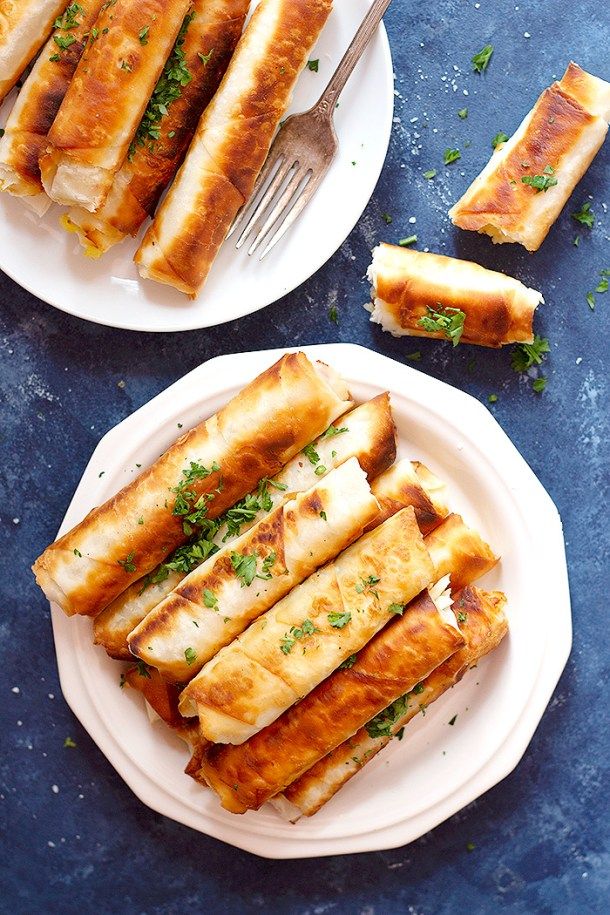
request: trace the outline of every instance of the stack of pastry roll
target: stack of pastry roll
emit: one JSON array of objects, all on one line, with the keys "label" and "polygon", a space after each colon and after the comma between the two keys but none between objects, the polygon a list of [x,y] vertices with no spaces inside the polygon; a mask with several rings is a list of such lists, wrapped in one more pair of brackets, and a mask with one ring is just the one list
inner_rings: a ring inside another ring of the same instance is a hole
[{"label": "stack of pastry roll", "polygon": [[39,215],[43,214],[51,203],[42,186],[38,157],[46,150],[47,135],[63,99],[101,8],[105,0],[80,0],[80,3],[71,3],[55,21],[53,33],[45,45],[19,93],[5,126],[4,136],[0,140],[0,189],[23,198]]},{"label": "stack of pastry roll", "polygon": [[[328,367],[295,353],[285,355],[212,416],[184,435],[143,474],[49,547],[33,566],[44,592],[67,612],[94,615],[94,639],[114,658],[132,661],[121,682],[143,694],[151,720],[160,720],[190,745],[192,755],[185,771],[200,783],[212,787],[228,810],[239,813],[271,801],[292,820],[315,812],[414,715],[413,694],[432,702],[505,635],[502,595],[469,588],[499,561],[493,550],[447,504],[445,484],[420,462],[396,458],[396,433],[387,392],[355,407],[343,382]],[[342,765],[347,745],[358,748],[350,765]]]},{"label": "stack of pastry roll", "polygon": [[375,248],[368,274],[371,284],[371,303],[364,306],[371,312],[371,320],[395,336],[404,335],[452,339],[455,346],[458,341],[492,347],[521,342],[533,342],[533,318],[536,307],[543,300],[541,294],[513,278],[471,262],[437,254],[417,251],[383,243]]},{"label": "stack of pastry roll", "polygon": [[494,243],[518,242],[530,251],[536,251],[603,143],[607,133],[610,119],[610,83],[590,74],[571,62],[561,80],[544,91],[512,137],[496,148],[488,164],[462,197],[448,212],[452,222],[461,228],[476,231],[491,237]]},{"label": "stack of pastry roll", "polygon": [[72,208],[62,221],[66,229],[77,233],[86,253],[97,257],[128,236],[135,236],[146,218],[152,214],[163,191],[175,174],[190,142],[201,114],[218,88],[242,31],[250,0],[194,0],[190,11],[186,16],[177,40],[141,121],[127,157],[117,173],[105,202],[94,213],[82,208]]},{"label": "stack of pastry roll", "polygon": [[204,281],[237,212],[248,199],[268,153],[277,126],[289,104],[295,83],[330,13],[333,0],[261,0],[244,32],[219,90],[201,118],[184,163],[136,253],[135,259],[141,275],[172,286],[193,297]]},{"label": "stack of pastry roll", "polygon": [[190,6],[190,0],[109,0],[103,6],[49,133],[46,151],[39,160],[44,188],[51,199],[64,205],[81,207],[94,213],[102,205],[127,154],[148,103]]},{"label": "stack of pastry roll", "polygon": [[4,0],[0,5],[0,104],[18,80],[21,75],[46,40],[57,17],[61,15],[66,5],[66,0],[11,0]]}]

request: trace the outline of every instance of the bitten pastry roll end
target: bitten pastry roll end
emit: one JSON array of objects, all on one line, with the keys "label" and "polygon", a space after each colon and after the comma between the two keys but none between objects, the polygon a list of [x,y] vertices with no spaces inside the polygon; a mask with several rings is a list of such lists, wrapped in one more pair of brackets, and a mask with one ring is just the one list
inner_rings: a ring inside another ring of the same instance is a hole
[{"label": "bitten pastry roll end", "polygon": [[494,243],[518,242],[530,251],[537,251],[575,187],[585,173],[606,137],[610,115],[610,83],[589,74],[572,62],[561,80],[544,91],[512,137],[496,148],[488,164],[462,197],[448,212],[452,222],[461,228],[489,235]]},{"label": "bitten pastry roll end", "polygon": [[371,320],[395,336],[405,335],[437,338],[492,347],[518,342],[531,342],[533,338],[533,318],[536,307],[543,299],[541,293],[504,274],[484,268],[476,263],[442,255],[417,251],[382,243],[375,248],[368,275],[372,285],[371,304],[364,305],[371,313]]}]

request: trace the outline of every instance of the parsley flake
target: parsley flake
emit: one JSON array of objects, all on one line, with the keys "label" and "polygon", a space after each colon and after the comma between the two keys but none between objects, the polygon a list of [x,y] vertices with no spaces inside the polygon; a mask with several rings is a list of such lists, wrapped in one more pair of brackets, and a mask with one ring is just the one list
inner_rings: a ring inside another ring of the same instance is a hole
[{"label": "parsley flake", "polygon": [[471,58],[471,64],[472,62],[474,72],[481,73],[486,70],[490,62],[494,49],[492,45],[487,44],[477,53]]},{"label": "parsley flake", "polygon": [[150,26],[144,26],[140,31],[138,35],[139,40],[142,45],[148,45],[148,37]]},{"label": "parsley flake", "polygon": [[331,611],[327,616],[329,624],[334,628],[341,629],[345,627],[351,620],[351,612],[347,611],[342,613],[341,612]]},{"label": "parsley flake", "polygon": [[468,108],[466,107],[457,111],[459,112],[457,112],[459,118],[463,120],[468,118]]},{"label": "parsley flake", "polygon": [[461,159],[461,154],[459,149],[446,148],[443,155],[443,163],[446,165],[452,164],[452,163]]},{"label": "parsley flake", "polygon": [[454,347],[459,344],[464,329],[465,313],[459,309],[447,307],[447,309],[438,302],[439,308],[436,310],[428,306],[427,310],[428,314],[419,319],[418,325],[430,333],[443,333],[448,339],[452,341]]},{"label": "parsley flake", "polygon": [[391,603],[388,607],[388,613],[395,615],[403,616],[402,615],[405,609],[404,605],[397,603]]},{"label": "parsley flake", "polygon": [[214,594],[211,590],[207,588],[203,590],[203,599],[205,607],[213,610],[218,611],[218,600]]},{"label": "parsley flake", "polygon": [[546,389],[547,385],[547,377],[541,376],[534,380],[532,384],[532,388],[534,392],[538,393],[542,393]]},{"label": "parsley flake", "polygon": [[69,736],[67,737],[66,737],[63,744],[64,748],[76,748],[77,745],[73,739]]},{"label": "parsley flake", "polygon": [[204,66],[208,64],[213,54],[215,49],[213,48],[206,54],[201,53],[203,52],[198,52],[198,56],[203,64]]},{"label": "parsley flake", "polygon": [[307,64],[307,68],[311,71],[314,72],[318,72],[319,68],[319,59],[314,59],[316,60],[308,60]]},{"label": "parsley flake", "polygon": [[505,143],[509,139],[508,135],[501,131],[492,138],[491,145],[494,150],[501,144]]},{"label": "parsley flake", "polygon": [[135,551],[131,551],[126,557],[125,559],[120,559],[116,562],[123,568],[125,572],[129,573],[133,573],[137,571],[136,563],[135,565],[134,561],[135,555]]},{"label": "parsley flake", "polygon": [[412,235],[404,238],[398,241],[398,245],[403,247],[407,247],[417,242],[418,238],[417,233]]},{"label": "parsley flake", "polygon": [[191,646],[185,649],[184,655],[188,666],[190,666],[194,663],[197,658],[197,653]]},{"label": "parsley flake", "polygon": [[431,169],[424,172],[423,171],[423,176],[426,180],[430,180],[434,178],[435,177],[437,173],[435,169]]},{"label": "parsley flake", "polygon": [[357,655],[358,654],[354,653],[347,658],[340,664],[338,669],[349,669],[353,666],[357,659]]},{"label": "parsley flake", "polygon": [[535,189],[536,193],[545,192],[551,187],[557,185],[558,181],[554,174],[555,170],[552,166],[548,165],[544,168],[542,175],[531,175],[522,176],[521,182]]},{"label": "parsley flake", "polygon": [[573,212],[571,216],[573,220],[589,228],[594,227],[595,217],[593,211],[592,212],[590,202],[586,201],[581,206],[580,210]]},{"label": "parsley flake", "polygon": [[542,364],[546,354],[550,352],[550,348],[548,339],[535,335],[533,343],[521,343],[516,345],[511,354],[511,364],[514,371],[521,373],[525,372],[533,365],[538,365]]}]

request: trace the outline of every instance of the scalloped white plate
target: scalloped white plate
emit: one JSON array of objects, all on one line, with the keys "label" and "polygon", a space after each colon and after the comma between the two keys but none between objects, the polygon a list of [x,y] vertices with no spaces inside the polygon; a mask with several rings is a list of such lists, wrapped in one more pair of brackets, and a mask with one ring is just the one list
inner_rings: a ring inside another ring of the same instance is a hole
[{"label": "scalloped white plate", "polygon": [[[172,332],[217,325],[261,309],[296,288],[324,264],[348,236],[370,199],[385,159],[391,131],[394,94],[392,63],[386,32],[382,24],[342,93],[335,119],[340,149],[324,183],[295,225],[263,262],[234,249],[235,238],[225,243],[198,298],[193,302],[172,288],[140,279],[132,259],[139,241],[128,239],[95,262],[82,255],[79,241],[59,226],[60,207],[55,206],[40,220],[20,200],[0,193],[0,269],[38,298],[70,314],[104,325],[143,331]],[[335,0],[335,6],[311,57],[320,59],[318,73],[305,69],[298,81],[290,112],[303,111],[318,100],[372,0]]]},{"label": "scalloped white plate", "polygon": [[[188,758],[186,747],[161,724],[150,725],[140,696],[118,688],[121,666],[92,644],[91,621],[67,617],[53,605],[52,616],[61,684],[66,701],[120,775],[145,804],[168,817],[248,851],[271,858],[293,858],[375,850],[399,846],[418,838],[504,778],[518,764],[544,711],[568,657],[571,644],[570,602],[561,522],[553,502],[488,410],[471,396],[365,348],[347,343],[304,347],[308,356],[325,360],[344,376],[358,402],[389,389],[399,436],[399,455],[422,460],[449,484],[451,503],[503,556],[501,564],[481,581],[482,587],[507,591],[510,636],[456,687],[429,708],[425,717],[410,723],[401,742],[395,741],[360,772],[318,815],[290,826],[270,807],[238,817],[222,810],[215,797],[182,773]],[[61,527],[60,534],[78,522],[92,507],[114,494],[176,438],[178,422],[191,425],[210,415],[241,387],[276,360],[282,350],[221,356],[201,365],[110,431],[100,442],[87,467]],[[457,714],[454,727],[447,724]]]}]

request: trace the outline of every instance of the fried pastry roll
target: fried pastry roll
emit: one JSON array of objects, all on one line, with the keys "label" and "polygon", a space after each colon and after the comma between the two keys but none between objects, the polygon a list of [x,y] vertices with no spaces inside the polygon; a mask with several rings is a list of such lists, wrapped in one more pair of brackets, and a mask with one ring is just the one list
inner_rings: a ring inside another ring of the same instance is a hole
[{"label": "fried pastry roll", "polygon": [[[393,464],[396,453],[395,431],[388,393],[383,393],[346,414],[288,462],[274,478],[261,480],[258,487],[218,519],[218,529],[212,537],[214,550],[232,542],[293,495],[304,491],[319,482],[334,468],[355,457],[371,481]],[[117,659],[130,660],[132,656],[127,645],[127,637],[146,615],[174,590],[189,572],[198,567],[209,555],[211,534],[207,530],[203,537],[181,547],[145,578],[135,582],[96,617],[94,623],[94,641],[105,648],[108,654]],[[426,486],[434,485],[427,481]]]},{"label": "fried pastry roll", "polygon": [[56,17],[60,17],[66,6],[66,0],[0,0],[0,103],[17,82],[25,69],[45,42],[52,29]]},{"label": "fried pastry roll", "polygon": [[465,644],[450,607],[451,599],[446,591],[435,596],[426,590],[414,600],[362,649],[352,663],[337,670],[296,705],[259,733],[240,746],[212,746],[203,754],[201,772],[207,782],[218,794],[224,807],[235,814],[255,809],[277,794],[325,755],[400,696],[414,688],[417,684]]},{"label": "fried pastry roll", "polygon": [[26,203],[41,216],[52,203],[43,190],[39,166],[39,156],[46,147],[48,133],[90,35],[90,31],[105,0],[80,0],[80,3],[70,3],[63,15],[56,19],[54,30],[25,81],[6,123],[4,135],[0,140],[0,189],[25,199]]},{"label": "fried pastry roll", "polygon": [[403,335],[438,338],[492,347],[518,342],[531,342],[533,338],[533,318],[536,307],[543,299],[540,293],[523,285],[520,281],[472,262],[437,254],[416,251],[383,243],[375,247],[368,275],[372,285],[371,293],[372,303],[364,305],[371,313],[371,320],[395,336]]},{"label": "fried pastry roll", "polygon": [[173,684],[168,684],[157,670],[140,663],[128,669],[124,674],[124,679],[121,684],[125,683],[142,694],[147,704],[150,719],[160,719],[190,745],[197,749],[201,746],[198,736],[198,729],[193,721],[182,717],[178,710],[179,689]]},{"label": "fried pastry roll", "polygon": [[39,161],[44,188],[51,199],[66,206],[79,206],[94,213],[102,205],[125,158],[151,96],[176,39],[190,5],[190,0],[109,0],[102,9],[49,133],[47,146]]},{"label": "fried pastry roll", "polygon": [[153,570],[170,552],[244,496],[262,476],[272,475],[351,405],[344,383],[323,363],[311,363],[303,353],[289,353],[255,379],[217,413],[182,436],[152,466],[44,551],[33,566],[37,581],[50,601],[56,602],[69,616],[76,613],[94,616],[137,579]]},{"label": "fried pastry roll", "polygon": [[201,734],[210,741],[225,743],[241,743],[270,723],[291,705],[305,696],[354,652],[360,650],[393,616],[396,607],[406,604],[431,581],[434,570],[416,522],[414,509],[409,506],[354,543],[334,561],[314,574],[248,627],[245,632],[218,653],[186,687],[180,698],[180,712],[187,716],[198,715]]},{"label": "fried pastry roll", "polygon": [[496,148],[489,162],[462,197],[448,212],[452,222],[458,227],[489,235],[494,243],[516,242],[533,252],[539,248],[572,192],[585,173],[604,141],[610,119],[610,83],[589,74],[571,62],[561,80],[545,90],[512,137]]},{"label": "fried pastry roll", "polygon": [[437,579],[449,573],[452,593],[454,593],[477,580],[497,564],[499,558],[477,532],[466,525],[459,514],[452,513],[426,537],[425,543],[433,563]]},{"label": "fried pastry roll", "polygon": [[294,85],[331,10],[332,0],[262,0],[249,21],[218,92],[202,116],[185,160],[167,196],[159,208],[135,256],[141,276],[170,285],[193,297],[205,280],[223,241],[238,211],[251,195],[255,181],[265,161],[277,126],[290,102]]},{"label": "fried pastry roll", "polygon": [[187,682],[220,650],[318,568],[333,559],[361,535],[366,525],[378,512],[378,504],[356,459],[352,458],[310,489],[285,502],[233,543],[225,547],[188,575],[169,596],[150,613],[128,638],[130,653],[158,669],[166,679],[175,682]]},{"label": "fried pastry roll", "polygon": [[422,534],[427,534],[442,522],[449,512],[446,500],[446,484],[437,477],[424,465],[420,462],[403,459],[395,464],[373,482],[372,490],[380,505],[380,510],[374,521],[375,526],[390,517],[402,508],[410,505],[414,508],[417,522]]},{"label": "fried pastry roll", "polygon": [[163,191],[175,174],[189,145],[201,113],[210,101],[220,83],[242,31],[250,0],[194,0],[191,11],[187,14],[172,53],[167,61],[133,141],[127,158],[116,175],[111,189],[103,205],[94,213],[78,208],[72,208],[62,221],[66,229],[77,233],[87,255],[97,257],[128,236],[135,236],[146,219],[151,216]]},{"label": "fried pastry roll", "polygon": [[502,592],[487,592],[475,588],[467,587],[456,595],[453,608],[457,616],[459,627],[466,644],[434,670],[411,691],[401,696],[287,787],[283,794],[272,799],[273,805],[287,818],[294,822],[302,815],[312,816],[345,784],[401,731],[420,711],[428,706],[459,681],[467,671],[483,657],[497,647],[509,630],[504,610],[506,599]]}]

